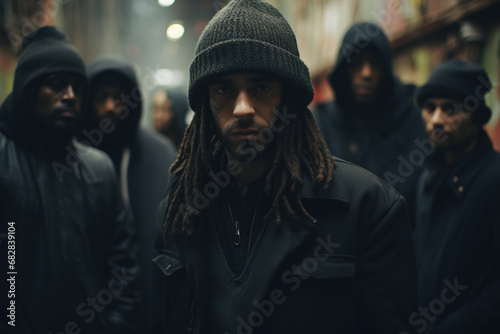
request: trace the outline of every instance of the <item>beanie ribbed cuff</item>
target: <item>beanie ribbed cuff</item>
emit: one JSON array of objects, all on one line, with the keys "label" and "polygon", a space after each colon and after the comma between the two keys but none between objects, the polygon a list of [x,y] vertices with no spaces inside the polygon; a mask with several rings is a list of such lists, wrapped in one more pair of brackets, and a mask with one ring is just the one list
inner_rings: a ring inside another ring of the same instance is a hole
[{"label": "beanie ribbed cuff", "polygon": [[312,99],[314,94],[310,80],[309,72],[306,66],[300,58],[285,50],[268,43],[260,41],[242,38],[229,40],[218,43],[198,54],[190,65],[190,80],[193,84],[189,90],[190,103],[192,110],[197,111],[201,106],[200,89],[213,78],[231,73],[256,72],[270,75],[282,80],[296,90],[293,94],[299,94],[301,99],[307,105]]}]

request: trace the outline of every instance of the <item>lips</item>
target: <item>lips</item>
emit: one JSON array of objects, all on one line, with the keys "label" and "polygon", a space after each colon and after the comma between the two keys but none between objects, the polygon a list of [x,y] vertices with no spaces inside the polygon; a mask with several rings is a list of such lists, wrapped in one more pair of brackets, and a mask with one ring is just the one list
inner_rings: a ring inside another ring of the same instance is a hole
[{"label": "lips", "polygon": [[371,85],[356,85],[356,91],[361,95],[369,95],[374,93],[375,88]]},{"label": "lips", "polygon": [[231,136],[235,137],[241,140],[245,140],[252,139],[256,138],[258,134],[258,130],[254,129],[239,129],[231,132]]},{"label": "lips", "polygon": [[55,110],[54,115],[55,117],[60,118],[75,118],[77,115],[77,113],[75,109],[71,108],[63,108]]}]

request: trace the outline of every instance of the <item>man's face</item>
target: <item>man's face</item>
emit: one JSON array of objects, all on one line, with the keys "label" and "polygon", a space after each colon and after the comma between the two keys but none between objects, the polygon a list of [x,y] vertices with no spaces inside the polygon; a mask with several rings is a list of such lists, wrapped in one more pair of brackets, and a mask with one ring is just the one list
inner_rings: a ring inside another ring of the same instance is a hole
[{"label": "man's face", "polygon": [[166,92],[163,90],[159,90],[154,94],[153,99],[153,122],[154,128],[158,131],[165,131],[169,130],[172,126],[174,116],[172,100],[169,99]]},{"label": "man's face", "polygon": [[112,125],[116,126],[120,126],[120,120],[122,120],[127,110],[127,104],[123,97],[130,95],[130,90],[123,84],[112,84],[104,82],[105,83],[98,83],[91,97],[91,104],[93,111],[93,116],[98,120],[105,118],[109,119]]},{"label": "man's face", "polygon": [[426,127],[426,131],[429,137],[436,147],[446,149],[452,149],[468,143],[477,136],[479,127],[472,119],[471,114],[466,111],[462,105],[453,99],[445,98],[427,98],[422,105],[422,116]]},{"label": "man's face", "polygon": [[37,92],[37,97],[35,105],[35,116],[43,127],[64,132],[74,132],[79,118],[83,99],[83,95],[85,84],[85,80],[80,76],[74,74],[64,73],[56,73],[48,76],[41,82]]},{"label": "man's face", "polygon": [[214,122],[229,154],[240,161],[248,161],[250,152],[256,153],[250,156],[254,159],[263,156],[271,145],[268,141],[271,122],[275,116],[274,109],[281,103],[282,91],[282,86],[280,82],[270,77],[264,75],[248,73],[239,73],[224,76],[212,81],[209,85],[209,100]]},{"label": "man's face", "polygon": [[348,66],[348,71],[349,83],[354,100],[359,104],[367,104],[375,102],[381,90],[383,82],[383,64],[379,54],[372,48],[367,48],[358,55],[352,58],[352,62]]}]

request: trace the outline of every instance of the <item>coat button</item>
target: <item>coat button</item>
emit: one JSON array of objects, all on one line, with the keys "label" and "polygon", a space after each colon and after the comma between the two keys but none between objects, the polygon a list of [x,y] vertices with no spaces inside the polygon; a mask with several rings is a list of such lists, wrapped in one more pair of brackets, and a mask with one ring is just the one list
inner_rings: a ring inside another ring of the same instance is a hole
[{"label": "coat button", "polygon": [[357,147],[356,143],[352,143],[349,145],[349,149],[351,153],[356,153],[358,150],[358,145]]},{"label": "coat button", "polygon": [[459,192],[463,192],[464,188],[463,186],[459,186],[458,189]]},{"label": "coat button", "polygon": [[453,176],[452,180],[454,181],[452,182],[456,182],[455,183],[459,181],[457,180],[459,180],[457,176]]}]

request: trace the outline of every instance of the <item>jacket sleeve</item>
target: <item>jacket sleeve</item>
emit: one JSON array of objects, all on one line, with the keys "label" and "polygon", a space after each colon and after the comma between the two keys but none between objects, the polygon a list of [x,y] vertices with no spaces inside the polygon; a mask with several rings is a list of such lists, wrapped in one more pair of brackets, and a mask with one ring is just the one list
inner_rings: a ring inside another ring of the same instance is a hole
[{"label": "jacket sleeve", "polygon": [[113,333],[128,334],[137,333],[137,318],[139,302],[138,281],[138,271],[137,258],[138,246],[132,216],[129,207],[125,205],[119,189],[115,175],[109,176],[113,181],[109,189],[111,204],[110,217],[105,230],[103,243],[104,245],[106,269],[105,270],[104,282],[113,296],[112,300],[108,307],[108,322],[113,329]]},{"label": "jacket sleeve", "polygon": [[461,307],[445,318],[438,324],[435,333],[440,334],[496,333],[500,333],[500,216],[497,216],[495,221],[494,238],[496,242],[494,250],[496,251],[492,256],[495,258],[496,268],[495,276],[493,282],[485,287],[477,296],[476,298],[472,298],[466,302]]},{"label": "jacket sleeve", "polygon": [[417,288],[416,265],[409,221],[405,199],[398,195],[397,199],[386,209],[381,218],[375,217],[375,222],[367,225],[361,233],[358,249],[357,270],[357,333],[392,333],[405,334],[414,332],[409,322],[409,317],[417,308]]}]

